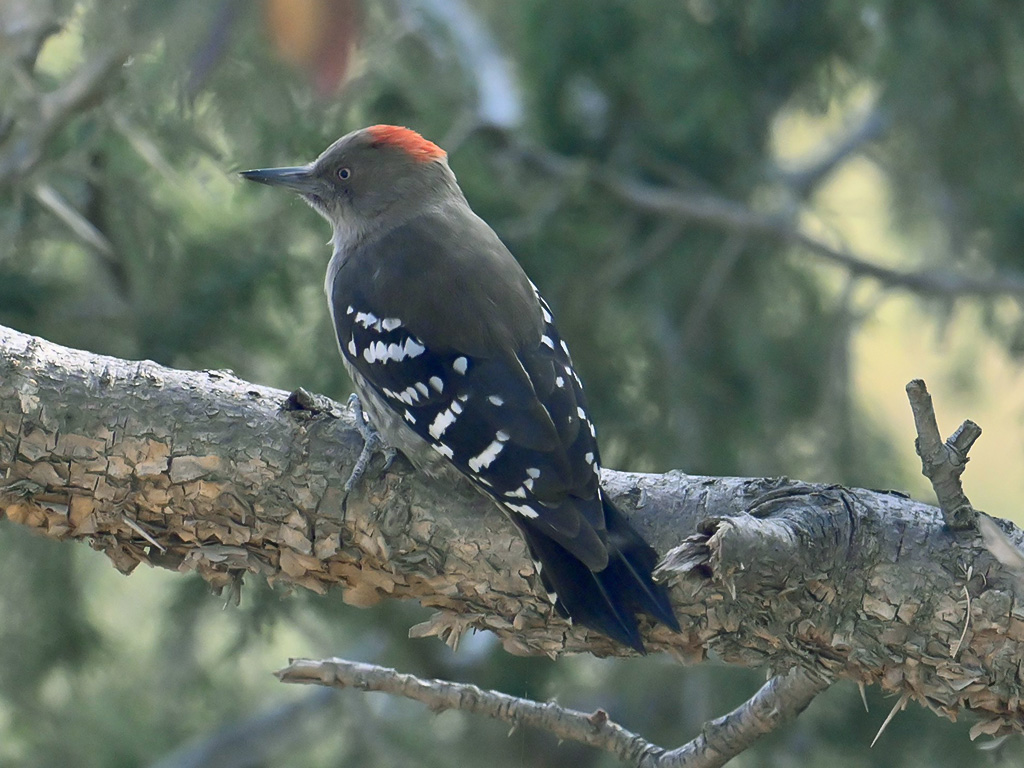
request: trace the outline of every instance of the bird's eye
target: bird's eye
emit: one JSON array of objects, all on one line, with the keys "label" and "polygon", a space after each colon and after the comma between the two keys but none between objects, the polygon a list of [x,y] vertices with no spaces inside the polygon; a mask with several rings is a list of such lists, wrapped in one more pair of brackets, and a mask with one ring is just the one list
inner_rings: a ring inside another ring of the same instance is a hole
[{"label": "bird's eye", "polygon": [[351,170],[346,167],[342,167],[337,170],[337,175],[339,179],[344,180],[348,180],[351,176]]}]

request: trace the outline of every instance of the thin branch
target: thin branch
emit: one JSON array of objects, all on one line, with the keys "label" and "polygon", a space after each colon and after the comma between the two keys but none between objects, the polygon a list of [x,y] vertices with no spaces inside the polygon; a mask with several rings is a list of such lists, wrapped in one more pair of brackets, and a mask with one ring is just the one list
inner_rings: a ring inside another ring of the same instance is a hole
[{"label": "thin branch", "polygon": [[103,233],[56,190],[49,184],[41,182],[34,185],[32,189],[32,196],[59,219],[79,238],[98,252],[106,260],[112,259],[114,252],[113,246]]},{"label": "thin branch", "polygon": [[516,727],[527,725],[541,729],[563,740],[570,740],[611,753],[624,762],[644,768],[718,768],[745,750],[761,737],[795,718],[828,684],[822,677],[799,668],[770,680],[750,699],[732,712],[706,724],[698,737],[678,749],[667,751],[612,721],[604,710],[587,713],[562,707],[552,702],[539,702],[465,684],[418,677],[380,666],[336,658],[325,660],[296,659],[276,674],[282,682],[323,685],[389,693],[424,703],[434,712],[452,709],[479,714],[509,723]]},{"label": "thin branch", "polygon": [[365,691],[379,691],[401,696],[423,703],[435,712],[453,709],[479,714],[519,726],[528,725],[544,730],[561,739],[575,741],[616,755],[620,760],[636,765],[657,766],[663,750],[612,721],[603,710],[587,713],[565,708],[551,702],[536,702],[468,684],[421,678],[385,667],[335,658],[327,660],[296,659],[275,674],[284,682],[358,688]]},{"label": "thin branch", "polygon": [[1024,297],[1024,278],[1017,275],[981,277],[944,270],[905,271],[884,267],[848,250],[835,247],[801,230],[790,221],[790,217],[759,214],[745,205],[706,193],[693,194],[656,186],[616,174],[595,173],[585,161],[564,157],[538,146],[524,142],[511,135],[506,137],[517,154],[545,173],[578,184],[581,178],[600,185],[622,201],[639,210],[670,218],[696,222],[742,235],[767,238],[796,246],[846,269],[851,275],[875,279],[887,287],[905,289],[923,295],[953,298],[968,296],[990,297],[1007,295]]},{"label": "thin branch", "polygon": [[748,748],[757,740],[798,716],[818,694],[827,689],[829,683],[820,676],[798,666],[786,674],[771,678],[746,702],[728,714],[705,725],[700,736],[678,749],[666,753],[657,764],[666,768],[718,768]]},{"label": "thin branch", "polygon": [[895,717],[898,712],[904,710],[909,700],[909,694],[904,694],[896,702],[883,722],[868,748],[873,748],[874,746]]},{"label": "thin branch", "polygon": [[41,160],[50,141],[76,115],[94,105],[110,82],[119,71],[128,54],[123,50],[116,48],[99,55],[81,67],[74,77],[58,89],[42,96],[38,100],[39,119],[21,130],[22,136],[0,160],[0,187],[12,184],[29,173]]},{"label": "thin branch", "polygon": [[850,156],[858,152],[866,145],[882,137],[888,126],[888,120],[881,110],[876,106],[869,110],[857,124],[844,135],[818,151],[811,153],[814,159],[779,169],[777,174],[781,181],[786,184],[797,197],[807,199],[837,167]]},{"label": "thin branch", "polygon": [[968,461],[968,452],[981,434],[981,427],[968,419],[944,443],[941,439],[931,397],[923,380],[915,379],[905,386],[913,413],[918,437],[915,441],[915,448],[922,462],[922,472],[931,482],[947,525],[953,529],[975,528],[977,513],[964,493],[960,478]]},{"label": "thin branch", "polygon": [[989,279],[945,271],[903,271],[880,266],[848,251],[836,248],[800,230],[785,218],[759,214],[740,204],[708,194],[692,195],[603,174],[597,181],[621,200],[648,212],[694,221],[753,236],[760,236],[795,245],[847,269],[851,274],[875,279],[887,286],[912,290],[920,294],[951,297],[970,296],[1024,295],[1024,279],[1009,275]]}]

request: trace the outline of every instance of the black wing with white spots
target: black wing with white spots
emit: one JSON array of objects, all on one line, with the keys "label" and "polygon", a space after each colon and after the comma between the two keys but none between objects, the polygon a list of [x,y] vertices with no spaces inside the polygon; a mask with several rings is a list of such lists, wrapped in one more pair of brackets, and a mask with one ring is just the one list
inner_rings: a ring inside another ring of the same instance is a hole
[{"label": "black wing with white spots", "polygon": [[408,330],[401,319],[372,311],[368,297],[355,296],[335,318],[342,353],[385,402],[404,419],[408,427],[517,517],[528,520],[595,571],[607,565],[607,546],[600,535],[605,529],[604,512],[599,493],[599,456],[593,427],[586,412],[581,385],[573,370],[567,347],[548,320],[536,346],[490,357],[469,356],[456,349],[437,351]]},{"label": "black wing with white spots", "polygon": [[[594,428],[588,416],[582,386],[545,302],[486,224],[459,226],[459,238],[444,239],[445,220],[436,219],[396,230],[371,253],[354,252],[334,270],[328,286],[339,345],[347,362],[377,398],[432,450],[452,464],[502,506],[523,533],[547,591],[560,612],[642,652],[635,614],[641,610],[678,630],[665,590],[650,579],[657,555],[605,497],[599,486],[600,462]],[[372,266],[352,267],[356,261],[372,256]],[[405,444],[379,425],[392,444]]]}]

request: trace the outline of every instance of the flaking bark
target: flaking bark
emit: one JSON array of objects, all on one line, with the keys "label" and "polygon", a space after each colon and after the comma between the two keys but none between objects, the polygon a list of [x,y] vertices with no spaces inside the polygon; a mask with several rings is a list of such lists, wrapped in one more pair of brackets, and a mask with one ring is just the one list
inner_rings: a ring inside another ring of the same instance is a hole
[{"label": "flaking bark", "polygon": [[[345,502],[343,486],[361,443],[345,411],[331,402],[317,410],[293,410],[295,397],[218,372],[185,372],[71,350],[0,327],[0,507],[7,518],[53,538],[86,540],[127,574],[141,562],[199,573],[215,587],[236,588],[247,573],[323,591],[337,586],[350,604],[365,605],[387,598],[413,598],[440,610],[433,620],[410,630],[414,636],[438,635],[452,643],[469,628],[494,630],[510,652],[528,654],[578,651],[621,656],[630,651],[557,618],[534,581],[522,541],[494,507],[470,488],[429,481],[400,462],[382,477],[373,470]],[[937,509],[897,494],[800,483],[784,478],[709,478],[681,474],[645,475],[606,471],[604,481],[639,531],[667,558],[661,572],[672,581],[674,605],[685,630],[680,634],[644,623],[647,647],[698,662],[710,649],[731,663],[767,666],[779,674],[798,665],[828,676],[876,684],[954,718],[966,709],[980,716],[973,733],[1024,732],[1021,705],[1024,652],[1024,612],[1015,593],[1016,579],[992,558],[975,531],[950,532]],[[1019,547],[1024,535],[1006,522],[1004,529]]]}]

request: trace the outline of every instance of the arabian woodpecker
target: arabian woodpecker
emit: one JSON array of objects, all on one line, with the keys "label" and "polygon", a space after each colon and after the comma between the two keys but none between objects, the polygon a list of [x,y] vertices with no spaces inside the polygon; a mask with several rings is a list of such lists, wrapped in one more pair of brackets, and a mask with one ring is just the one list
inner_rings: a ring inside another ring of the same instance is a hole
[{"label": "arabian woodpecker", "polygon": [[325,288],[342,358],[369,418],[388,444],[402,451],[417,467],[435,476],[452,466],[498,504],[523,535],[548,596],[559,613],[643,653],[636,613],[643,611],[678,632],[666,589],[651,580],[657,555],[601,490],[599,452],[580,382],[547,303],[493,230],[470,209],[441,148],[408,128],[378,124],[347,134],[307,165],[242,172],[247,180],[291,189],[333,225],[333,255],[328,266]]}]

